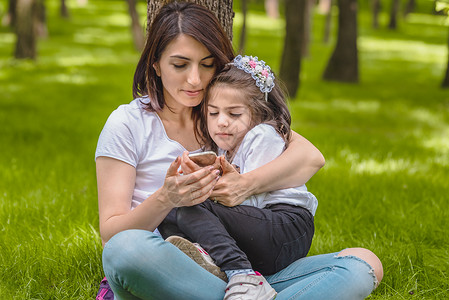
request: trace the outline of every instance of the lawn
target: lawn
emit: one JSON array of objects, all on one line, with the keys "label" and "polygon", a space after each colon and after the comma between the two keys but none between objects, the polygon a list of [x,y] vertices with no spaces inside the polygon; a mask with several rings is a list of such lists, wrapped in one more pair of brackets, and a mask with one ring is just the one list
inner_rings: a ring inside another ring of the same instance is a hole
[{"label": "lawn", "polygon": [[[370,248],[382,259],[385,272],[384,280],[370,299],[449,299],[449,240],[448,236],[449,154],[449,91],[440,88],[447,61],[447,44],[448,30],[443,18],[422,12],[409,15],[406,20],[402,19],[398,30],[370,29],[370,14],[364,8],[359,15],[360,84],[345,84],[321,81],[321,77],[335,42],[335,37],[327,45],[322,42],[324,16],[314,15],[310,56],[302,61],[301,86],[297,97],[290,101],[294,129],[314,143],[326,157],[326,165],[306,184],[319,200],[316,222],[316,233],[310,254],[318,254],[355,246]],[[87,7],[78,6],[75,1],[69,2],[71,17],[68,21],[60,18],[54,2],[48,2],[49,39],[39,41],[37,62],[12,60],[15,38],[8,28],[0,28],[0,299],[93,299],[102,276],[100,240],[98,226],[94,153],[98,136],[107,117],[118,105],[131,101],[132,76],[139,56],[133,47],[125,1],[88,1]],[[283,21],[267,19],[261,12],[254,11],[249,17],[246,53],[259,56],[278,71],[282,49]],[[237,42],[242,18],[237,9],[233,39]],[[139,10],[144,21],[145,4],[140,2]],[[0,4],[0,14],[6,10],[6,2]],[[387,23],[387,15],[381,15],[382,24]]]}]

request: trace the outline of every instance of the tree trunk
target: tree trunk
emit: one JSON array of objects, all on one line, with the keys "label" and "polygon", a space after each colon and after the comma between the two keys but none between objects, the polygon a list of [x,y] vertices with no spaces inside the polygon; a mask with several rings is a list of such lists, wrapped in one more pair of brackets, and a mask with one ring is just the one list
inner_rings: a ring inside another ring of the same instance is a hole
[{"label": "tree trunk", "polygon": [[61,4],[60,11],[61,17],[66,18],[64,19],[68,19],[69,17],[69,13],[68,8],[66,2],[66,0],[61,0]]},{"label": "tree trunk", "polygon": [[373,28],[378,29],[379,27],[379,13],[381,9],[381,5],[380,0],[372,0],[372,10],[373,14],[372,25]]},{"label": "tree trunk", "polygon": [[144,35],[144,31],[141,25],[140,24],[139,18],[136,7],[136,0],[127,0],[128,8],[131,19],[131,29],[133,37],[134,45],[136,49],[136,50],[140,51],[143,49],[145,41],[143,40],[145,39]]},{"label": "tree trunk", "polygon": [[303,36],[301,42],[301,53],[303,58],[309,56],[309,48],[311,36],[312,24],[313,7],[315,2],[315,0],[304,0],[305,3],[304,16]]},{"label": "tree trunk", "polygon": [[45,0],[36,0],[36,2],[37,18],[35,19],[36,25],[35,24],[36,32],[37,36],[41,38],[47,38],[48,36],[47,20],[46,7],[44,1]]},{"label": "tree trunk", "polygon": [[447,65],[446,72],[444,79],[441,85],[442,88],[449,88],[449,38],[448,41],[448,61]]},{"label": "tree trunk", "polygon": [[275,19],[279,18],[279,4],[278,0],[265,0],[265,10],[268,17]]},{"label": "tree trunk", "polygon": [[15,57],[19,59],[29,58],[34,59],[36,58],[36,25],[37,13],[37,5],[36,0],[18,0],[16,8],[16,24],[15,24],[17,39],[15,50]]},{"label": "tree trunk", "polygon": [[17,0],[9,0],[9,4],[8,11],[3,17],[1,22],[3,26],[6,26],[13,27],[15,21]]},{"label": "tree trunk", "polygon": [[285,0],[285,6],[286,32],[284,40],[284,46],[281,63],[279,75],[285,84],[290,97],[295,99],[300,82],[301,54],[301,41],[303,40],[304,26],[304,18],[306,5],[304,0]]},{"label": "tree trunk", "polygon": [[406,5],[405,9],[404,10],[404,17],[407,17],[409,13],[411,13],[415,10],[416,6],[416,0],[409,0]]},{"label": "tree trunk", "polygon": [[241,0],[241,7],[243,16],[243,20],[240,37],[239,44],[239,53],[242,54],[244,53],[245,49],[246,36],[247,12],[247,0]]},{"label": "tree trunk", "polygon": [[[189,0],[186,2],[193,2],[202,5],[206,7],[214,13],[231,41],[233,37],[232,32],[234,13],[232,8],[233,6],[233,0]],[[152,22],[155,16],[161,7],[166,3],[173,0],[147,0],[147,30],[149,29]]]},{"label": "tree trunk", "polygon": [[400,4],[400,0],[392,0],[391,5],[390,15],[390,19],[388,27],[389,29],[393,30],[397,29],[398,24],[397,20],[397,16],[399,11]]},{"label": "tree trunk", "polygon": [[353,82],[355,83],[359,81],[358,62],[357,37],[357,0],[338,0],[339,15],[338,18],[338,37],[336,46],[323,75],[323,79],[344,82]]},{"label": "tree trunk", "polygon": [[325,9],[326,14],[324,30],[323,41],[325,44],[329,43],[331,29],[332,21],[332,9],[333,1],[331,0],[327,0],[327,4],[328,6],[326,10]]}]

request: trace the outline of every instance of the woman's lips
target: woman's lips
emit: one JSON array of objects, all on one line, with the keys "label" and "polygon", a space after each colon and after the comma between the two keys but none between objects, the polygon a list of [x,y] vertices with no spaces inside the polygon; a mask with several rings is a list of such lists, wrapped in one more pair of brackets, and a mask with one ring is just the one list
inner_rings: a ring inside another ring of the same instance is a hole
[{"label": "woman's lips", "polygon": [[197,90],[193,91],[189,90],[184,90],[184,91],[187,95],[191,97],[195,97],[199,95],[202,91],[203,90]]}]

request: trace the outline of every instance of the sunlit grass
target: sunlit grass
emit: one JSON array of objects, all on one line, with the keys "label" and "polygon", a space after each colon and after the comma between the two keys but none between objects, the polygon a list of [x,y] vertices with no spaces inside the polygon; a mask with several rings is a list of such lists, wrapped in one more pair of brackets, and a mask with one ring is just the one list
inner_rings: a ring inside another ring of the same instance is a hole
[{"label": "sunlit grass", "polygon": [[[293,117],[292,127],[313,142],[326,157],[326,166],[309,181],[308,188],[320,199],[316,220],[316,231],[311,254],[337,251],[345,247],[360,246],[373,250],[384,263],[385,279],[370,299],[449,299],[448,263],[449,247],[447,235],[448,221],[447,199],[449,185],[449,93],[439,87],[446,65],[448,28],[443,25],[441,17],[423,14],[412,14],[405,20],[401,19],[398,31],[385,30],[388,14],[381,14],[381,29],[375,30],[370,27],[370,12],[362,11],[359,17],[360,84],[356,85],[322,81],[321,77],[335,43],[334,36],[328,45],[322,43],[324,16],[314,16],[309,56],[302,61],[300,90],[297,97],[289,102]],[[71,18],[66,21],[58,17],[58,2],[48,2],[49,39],[39,41],[37,62],[12,60],[15,38],[7,28],[0,27],[0,266],[0,299],[93,299],[102,276],[95,179],[94,153],[98,135],[107,117],[118,105],[131,101],[132,76],[139,54],[134,50],[125,1],[89,1],[83,7],[69,1]],[[248,16],[248,39],[245,53],[260,56],[278,73],[282,49],[284,21],[267,19],[260,10]],[[234,32],[234,44],[237,48],[242,18],[237,10]],[[145,20],[145,2],[139,2],[140,17]],[[0,11],[5,11],[5,4],[0,1]]]}]

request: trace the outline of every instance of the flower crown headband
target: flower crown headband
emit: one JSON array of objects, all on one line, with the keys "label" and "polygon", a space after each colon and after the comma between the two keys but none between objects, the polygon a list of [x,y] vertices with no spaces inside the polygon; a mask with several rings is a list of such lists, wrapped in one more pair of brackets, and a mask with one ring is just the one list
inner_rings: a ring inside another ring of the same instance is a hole
[{"label": "flower crown headband", "polygon": [[265,94],[265,101],[268,101],[268,94],[273,88],[275,86],[274,81],[275,78],[272,72],[270,67],[262,60],[259,61],[257,57],[249,56],[243,56],[239,55],[234,58],[232,64],[247,73],[251,74],[252,78],[256,81],[256,86],[259,87],[260,91]]}]

